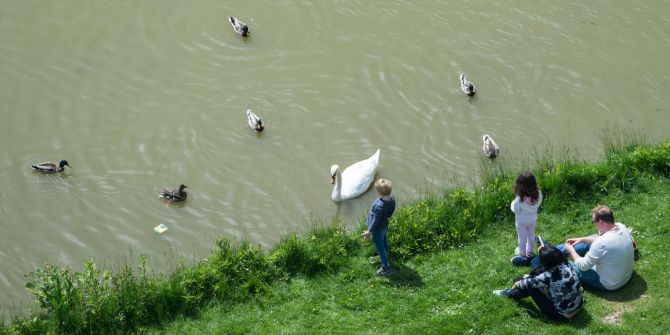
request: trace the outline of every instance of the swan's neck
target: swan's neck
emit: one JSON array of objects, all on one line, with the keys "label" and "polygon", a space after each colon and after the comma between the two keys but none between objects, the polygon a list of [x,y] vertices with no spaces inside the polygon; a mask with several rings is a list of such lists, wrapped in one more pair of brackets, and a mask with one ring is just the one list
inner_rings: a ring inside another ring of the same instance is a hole
[{"label": "swan's neck", "polygon": [[335,177],[335,184],[331,196],[334,201],[340,201],[341,199],[341,193],[342,183],[341,176],[339,168],[336,170]]}]

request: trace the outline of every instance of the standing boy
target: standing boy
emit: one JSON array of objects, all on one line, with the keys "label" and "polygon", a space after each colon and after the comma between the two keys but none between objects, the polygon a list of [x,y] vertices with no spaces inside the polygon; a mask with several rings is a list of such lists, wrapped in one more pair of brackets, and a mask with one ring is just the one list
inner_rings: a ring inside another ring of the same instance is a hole
[{"label": "standing boy", "polygon": [[371,236],[381,260],[381,267],[376,271],[377,275],[387,276],[392,274],[393,272],[388,259],[388,250],[387,237],[389,221],[388,220],[392,215],[396,206],[395,198],[391,196],[392,186],[391,181],[384,179],[378,179],[374,185],[376,191],[380,194],[380,198],[374,200],[367,221],[367,225],[368,229],[362,235],[367,241]]}]

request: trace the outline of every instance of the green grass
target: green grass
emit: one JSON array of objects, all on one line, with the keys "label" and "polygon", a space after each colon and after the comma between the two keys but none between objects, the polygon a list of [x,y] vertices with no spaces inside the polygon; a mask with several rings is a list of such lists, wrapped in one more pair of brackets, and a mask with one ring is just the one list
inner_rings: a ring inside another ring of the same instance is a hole
[{"label": "green grass", "polygon": [[670,178],[670,141],[655,146],[645,145],[634,138],[634,145],[604,139],[606,151],[602,161],[588,162],[568,157],[545,159],[536,157],[532,168],[545,195],[536,232],[551,241],[593,233],[589,220],[590,209],[599,203],[610,205],[618,220],[635,229],[641,252],[632,282],[622,290],[607,294],[588,293],[586,310],[575,320],[565,326],[527,315],[532,303],[519,306],[509,301],[492,296],[491,290],[509,286],[511,279],[527,270],[512,267],[509,262],[516,240],[512,214],[509,207],[516,170],[485,163],[478,183],[468,188],[451,187],[398,209],[391,220],[390,251],[396,274],[390,278],[379,278],[373,274],[379,260],[372,257],[375,248],[360,240],[360,231],[349,231],[341,226],[316,227],[303,236],[289,235],[270,251],[263,251],[246,243],[236,245],[221,239],[208,258],[191,265],[180,264],[169,274],[147,274],[148,258],[141,256],[136,264],[125,264],[115,271],[99,270],[93,261],[85,261],[81,271],[49,265],[28,275],[28,289],[35,297],[35,307],[30,317],[18,317],[8,326],[0,327],[0,334],[56,334],[195,333],[343,333],[403,334],[412,333],[515,333],[530,329],[543,333],[657,333],[669,325],[667,294],[669,286],[664,283],[665,257],[669,243],[667,222]]},{"label": "green grass", "polygon": [[645,193],[618,191],[588,202],[570,204],[564,212],[550,213],[543,211],[536,231],[548,240],[558,242],[568,237],[593,234],[593,227],[589,220],[590,209],[598,203],[611,205],[618,220],[635,229],[635,236],[640,248],[632,280],[620,291],[604,293],[587,290],[585,309],[571,323],[561,324],[530,315],[527,310],[540,314],[530,299],[520,304],[492,295],[490,291],[510,286],[510,278],[523,274],[528,269],[512,267],[509,261],[515,246],[516,232],[512,221],[487,230],[474,241],[459,247],[395,263],[396,274],[389,278],[380,278],[373,274],[377,263],[371,264],[366,254],[355,257],[337,273],[319,276],[315,278],[300,277],[274,285],[267,293],[242,304],[212,306],[194,319],[182,318],[152,332],[170,334],[315,334],[459,334],[466,333],[509,334],[524,333],[563,334],[582,333],[635,334],[658,334],[670,329],[670,285],[667,280],[667,257],[670,253],[670,233],[669,180],[653,178],[639,182]]}]

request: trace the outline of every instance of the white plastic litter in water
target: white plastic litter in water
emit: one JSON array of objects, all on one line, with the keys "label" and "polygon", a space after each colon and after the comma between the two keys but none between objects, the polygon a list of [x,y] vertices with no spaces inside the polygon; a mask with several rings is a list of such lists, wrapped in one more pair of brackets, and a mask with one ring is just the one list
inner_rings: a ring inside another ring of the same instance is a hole
[{"label": "white plastic litter in water", "polygon": [[168,227],[164,224],[159,224],[158,226],[154,227],[154,229],[153,230],[158,233],[161,234],[168,230]]}]

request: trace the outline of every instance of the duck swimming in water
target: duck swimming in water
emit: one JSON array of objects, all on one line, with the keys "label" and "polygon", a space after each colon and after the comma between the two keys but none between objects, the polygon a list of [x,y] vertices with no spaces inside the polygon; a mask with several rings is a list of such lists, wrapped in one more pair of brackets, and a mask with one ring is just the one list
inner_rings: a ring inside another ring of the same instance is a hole
[{"label": "duck swimming in water", "polygon": [[240,35],[244,37],[246,37],[250,34],[248,26],[244,23],[240,21],[235,17],[233,16],[229,16],[229,21],[235,32]]},{"label": "duck swimming in water", "polygon": [[158,193],[159,197],[171,202],[178,202],[185,201],[187,198],[187,194],[188,193],[183,190],[188,187],[187,186],[183,184],[181,184],[178,190],[164,190]]},{"label": "duck swimming in water", "polygon": [[249,109],[246,111],[248,122],[249,127],[257,132],[260,132],[264,130],[264,126],[263,122],[260,117],[259,117]]},{"label": "duck swimming in water", "polygon": [[465,73],[461,73],[460,76],[460,87],[462,92],[467,95],[471,97],[474,96],[477,90],[474,84],[467,79],[467,75]]},{"label": "duck swimming in water", "polygon": [[483,146],[482,148],[485,155],[489,158],[495,158],[498,156],[499,150],[498,146],[495,142],[490,135],[486,134],[484,135],[483,136]]},{"label": "duck swimming in water", "polygon": [[32,168],[36,171],[43,173],[55,173],[62,172],[64,171],[64,167],[66,166],[70,167],[68,162],[65,160],[61,160],[58,165],[52,162],[45,162],[32,165]]}]

